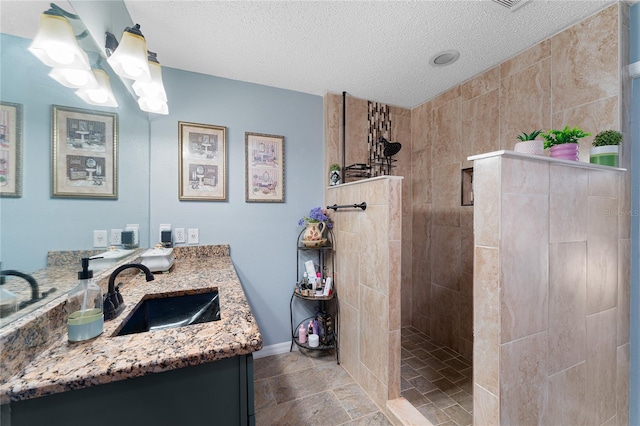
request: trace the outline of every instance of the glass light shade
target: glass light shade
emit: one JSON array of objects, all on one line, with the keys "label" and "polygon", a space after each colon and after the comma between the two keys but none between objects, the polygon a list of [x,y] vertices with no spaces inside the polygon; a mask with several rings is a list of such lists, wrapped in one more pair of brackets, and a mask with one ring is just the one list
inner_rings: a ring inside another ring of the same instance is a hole
[{"label": "glass light shade", "polygon": [[40,20],[40,27],[38,32],[28,49],[33,54],[45,64],[54,68],[58,67],[70,69],[90,69],[90,65],[86,54],[79,46],[77,42],[72,28],[67,19],[61,16],[43,13]]},{"label": "glass light shade", "polygon": [[141,110],[148,112],[165,115],[168,115],[168,106],[167,102],[162,100],[159,98],[151,98],[141,97],[138,101],[139,106]]},{"label": "glass light shade", "polygon": [[80,88],[93,89],[98,88],[98,84],[91,70],[84,70],[61,68],[55,68],[50,71],[48,75],[55,80],[66,87],[80,89]]},{"label": "glass light shade", "polygon": [[109,76],[102,69],[93,69],[92,71],[98,86],[97,88],[86,88],[80,89],[75,92],[79,97],[89,104],[94,105],[117,107],[118,105],[114,95],[111,89]]},{"label": "glass light shade", "polygon": [[147,56],[147,47],[146,42],[143,36],[128,31],[124,31],[120,43],[115,51],[107,60],[117,74],[122,77],[133,80],[141,80],[146,81],[150,80],[150,74]]},{"label": "glass light shade", "polygon": [[167,102],[167,98],[163,83],[161,67],[159,63],[152,61],[148,61],[151,79],[148,81],[143,81],[139,80],[134,82],[132,86],[137,96],[148,98],[158,99],[164,102]]}]

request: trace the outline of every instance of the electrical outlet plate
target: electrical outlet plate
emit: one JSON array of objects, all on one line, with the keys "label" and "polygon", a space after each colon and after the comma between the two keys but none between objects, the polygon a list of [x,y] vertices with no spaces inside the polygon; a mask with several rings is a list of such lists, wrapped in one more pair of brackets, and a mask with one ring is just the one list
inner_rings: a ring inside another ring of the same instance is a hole
[{"label": "electrical outlet plate", "polygon": [[111,228],[110,233],[109,241],[111,245],[122,245],[122,238],[121,240],[122,229],[112,229]]},{"label": "electrical outlet plate", "polygon": [[193,228],[188,230],[188,243],[191,244],[198,244],[199,242],[199,231],[197,228]]},{"label": "electrical outlet plate", "polygon": [[105,230],[94,230],[93,233],[93,246],[97,248],[107,247],[107,231]]},{"label": "electrical outlet plate", "polygon": [[159,226],[158,241],[161,242],[162,242],[162,231],[171,231],[171,224],[160,224]]},{"label": "electrical outlet plate", "polygon": [[185,233],[185,228],[175,228],[174,231],[174,243],[184,243],[186,242]]}]

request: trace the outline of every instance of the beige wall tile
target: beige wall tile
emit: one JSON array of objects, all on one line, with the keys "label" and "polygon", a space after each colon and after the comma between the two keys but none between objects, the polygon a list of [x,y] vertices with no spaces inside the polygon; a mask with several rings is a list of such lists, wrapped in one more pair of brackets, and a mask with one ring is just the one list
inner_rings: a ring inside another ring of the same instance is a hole
[{"label": "beige wall tile", "polygon": [[617,217],[615,213],[617,205],[616,199],[610,198],[590,196],[588,200],[588,239],[587,262],[587,313],[591,314],[615,307],[617,303],[618,278],[617,274],[618,268],[617,253],[618,249],[617,228]]},{"label": "beige wall tile", "polygon": [[432,243],[434,247],[438,247],[438,249],[432,253],[431,272],[432,283],[457,291],[460,291],[460,283],[461,273],[460,269],[461,247],[461,229],[457,227],[441,226],[434,226],[432,229]]},{"label": "beige wall tile", "polygon": [[357,163],[368,163],[368,147],[367,143],[369,127],[367,118],[368,114],[368,104],[366,100],[358,99],[353,97],[347,96],[346,109],[346,145],[345,143],[346,158],[345,162],[347,166]]},{"label": "beige wall tile", "polygon": [[399,330],[390,331],[388,338],[389,343],[388,348],[389,353],[388,354],[388,394],[387,399],[390,400],[400,397],[401,381],[400,369],[401,361],[400,357],[401,337],[401,331]]},{"label": "beige wall tile", "polygon": [[361,363],[362,379],[359,383],[361,383],[363,388],[367,394],[374,402],[380,410],[384,411],[386,404],[388,393],[388,389],[387,384],[381,381],[363,364]]},{"label": "beige wall tile", "polygon": [[489,392],[485,389],[477,385],[474,385],[473,392],[473,398],[474,402],[473,409],[473,425],[500,425],[500,413],[499,400],[498,396]]},{"label": "beige wall tile", "polygon": [[435,109],[433,119],[432,154],[438,165],[446,165],[459,162],[461,151],[461,103],[458,98]]},{"label": "beige wall tile", "polygon": [[618,193],[620,174],[616,172],[601,170],[593,170],[589,172],[589,188],[588,195],[593,196],[599,196],[616,198]]},{"label": "beige wall tile", "polygon": [[[410,192],[403,191],[402,185],[405,180],[387,180],[388,190],[387,202],[389,207],[389,241],[401,241],[403,233],[401,229],[405,223],[411,230],[411,206],[409,206],[408,217],[403,217],[403,199],[402,194],[410,194]],[[405,241],[411,242],[411,233],[407,232]]]},{"label": "beige wall tile", "polygon": [[515,138],[523,132],[529,133],[538,129],[547,130],[550,124],[549,118],[551,111],[550,70],[552,65],[549,58],[530,66],[519,72],[501,80],[500,91],[500,148],[513,150],[515,143],[520,141]]},{"label": "beige wall tile", "polygon": [[388,334],[388,313],[385,308],[389,302],[387,297],[372,289],[362,286],[361,291],[361,298],[359,314],[361,332],[359,337],[360,353],[360,360],[366,368],[372,372],[381,382],[387,383],[388,371],[388,353],[389,349]]},{"label": "beige wall tile", "polygon": [[325,129],[330,130],[325,132],[325,171],[331,164],[336,163],[342,165],[342,134],[339,130],[342,119],[341,115],[342,111],[341,97],[336,94],[327,93],[324,98],[325,122]]},{"label": "beige wall tile", "polygon": [[586,415],[586,363],[582,362],[572,367],[550,376],[548,386],[548,407],[544,419],[540,424],[557,425],[580,425],[591,424]]},{"label": "beige wall tile", "polygon": [[503,158],[502,165],[502,193],[510,193],[528,195],[545,195],[549,194],[549,187],[550,179],[549,175],[550,171],[549,163],[527,160],[516,158]]},{"label": "beige wall tile", "polygon": [[617,363],[616,386],[616,393],[617,397],[616,404],[616,409],[617,425],[629,425],[629,385],[630,375],[629,377],[630,361],[629,344],[625,344],[617,348]]},{"label": "beige wall tile", "polygon": [[550,166],[550,210],[552,218],[549,224],[550,228],[549,239],[551,243],[578,241],[585,241],[587,237],[587,223],[588,217],[587,213],[588,191],[588,171],[581,169],[554,165]]},{"label": "beige wall tile", "polygon": [[[335,213],[330,213],[332,218],[339,220],[339,228],[341,231],[359,233],[360,231],[359,225],[360,223],[361,211],[356,209],[345,209]],[[339,186],[336,190],[338,191],[336,197],[336,204],[340,205],[345,204],[351,204],[358,201],[352,201],[361,199],[360,190],[360,185],[347,185],[345,186]]]},{"label": "beige wall tile", "polygon": [[474,316],[474,336],[475,334],[473,357],[473,365],[482,367],[473,369],[473,380],[476,386],[480,386],[494,395],[499,395],[499,354],[500,332],[500,313],[499,306],[500,302],[499,269],[500,264],[498,248],[475,247],[474,266],[475,271],[474,282],[474,299],[475,303]]},{"label": "beige wall tile", "polygon": [[550,244],[549,249],[549,372],[552,375],[586,360],[586,262],[587,242],[579,242]]},{"label": "beige wall tile", "polygon": [[447,103],[460,97],[461,93],[461,87],[458,85],[437,96],[430,101],[434,109],[438,108]]},{"label": "beige wall tile", "polygon": [[404,295],[408,300],[405,302],[409,307],[411,303],[410,298],[411,292],[405,292],[403,294],[401,287],[402,283],[401,276],[400,248],[401,244],[400,241],[394,241],[389,243],[389,261],[388,294],[389,330],[399,330],[401,326],[401,299]]},{"label": "beige wall tile", "polygon": [[462,103],[462,128],[465,130],[461,132],[461,156],[460,160],[463,168],[469,167],[473,167],[473,162],[466,159],[468,156],[499,150],[500,146],[499,141],[499,133],[495,130],[500,128],[499,91],[496,89],[487,93],[469,100]]},{"label": "beige wall tile", "polygon": [[501,342],[505,343],[546,329],[548,322],[548,249],[549,204],[547,196],[503,194],[502,198],[501,263],[501,276],[500,280],[502,289],[501,310]]},{"label": "beige wall tile", "polygon": [[520,72],[533,64],[541,61],[546,58],[550,57],[551,53],[551,43],[549,39],[546,39],[514,57],[500,64],[500,78],[506,78],[513,74]]},{"label": "beige wall tile", "polygon": [[554,95],[554,112],[562,111],[600,99],[617,94],[619,89],[618,84],[618,9],[615,5],[555,35],[551,40],[551,56],[553,61],[552,88]]},{"label": "beige wall tile", "polygon": [[474,170],[474,197],[475,201],[474,212],[474,222],[475,244],[483,246],[498,247],[500,235],[501,195],[501,166],[502,160],[499,156],[491,158],[475,161]]},{"label": "beige wall tile", "polygon": [[338,262],[336,262],[340,279],[336,279],[335,285],[338,290],[341,303],[348,303],[355,308],[359,307],[358,288],[360,280],[359,275],[360,271],[359,262],[359,255],[362,251],[363,240],[359,234],[343,232],[339,234],[338,242],[341,246],[335,251],[341,256]]},{"label": "beige wall tile", "polygon": [[547,389],[547,332],[541,332],[518,340],[501,345],[500,352],[500,390],[501,424],[516,425],[532,425],[541,424],[543,415]]},{"label": "beige wall tile", "polygon": [[[373,180],[364,185],[360,185],[360,195],[363,200],[367,202],[367,207],[374,205],[389,205],[389,183],[387,179],[383,179],[381,180]],[[356,209],[354,211],[362,211]],[[359,200],[354,202],[360,202]],[[353,202],[347,204],[353,204]]]},{"label": "beige wall tile", "polygon": [[495,66],[487,71],[478,75],[470,80],[461,84],[461,94],[462,100],[468,100],[480,96],[497,89],[499,87],[500,71],[500,66]]},{"label": "beige wall tile", "polygon": [[[341,327],[339,331],[340,359],[341,364],[357,381],[358,373],[360,352],[359,347],[360,326],[359,313],[359,306],[353,306],[344,302],[340,298],[340,315],[339,319]],[[342,326],[348,324],[350,326]]]},{"label": "beige wall tile", "polygon": [[433,315],[431,321],[431,327],[430,334],[432,338],[445,345],[455,349],[457,347],[459,335],[460,301],[459,292],[443,287],[434,284],[431,286],[432,308]]},{"label": "beige wall tile", "polygon": [[388,229],[388,210],[387,206],[374,205],[367,207],[366,211],[360,213],[360,218],[361,230],[360,237],[367,241],[360,255],[360,271],[359,275],[360,283],[369,287],[388,296],[389,260]]},{"label": "beige wall tile", "polygon": [[587,402],[587,417],[595,424],[601,424],[616,414],[616,376],[617,372],[616,335],[616,325],[617,313],[615,308],[596,314],[587,316],[587,384],[586,388]]},{"label": "beige wall tile", "polygon": [[618,311],[617,330],[617,345],[621,346],[629,343],[630,329],[630,285],[631,281],[630,268],[630,240],[618,240],[618,296],[617,307]]},{"label": "beige wall tile", "polygon": [[454,163],[452,164],[440,165],[434,166],[433,171],[433,220],[433,225],[454,226],[460,226],[460,211],[461,197],[460,192],[461,172],[460,163]]},{"label": "beige wall tile", "polygon": [[591,133],[591,136],[580,139],[579,144],[579,158],[581,162],[589,162],[589,154],[593,139],[600,130],[607,129],[619,129],[618,96],[611,96],[611,97],[597,100],[593,102],[558,112],[554,112],[552,116],[552,127],[556,129],[561,129],[568,125],[570,127],[578,126],[587,133]]}]

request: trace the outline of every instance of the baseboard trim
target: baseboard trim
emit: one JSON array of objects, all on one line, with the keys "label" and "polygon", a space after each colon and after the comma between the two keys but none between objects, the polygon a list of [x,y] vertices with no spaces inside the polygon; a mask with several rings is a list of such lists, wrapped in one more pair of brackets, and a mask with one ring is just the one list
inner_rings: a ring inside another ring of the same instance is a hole
[{"label": "baseboard trim", "polygon": [[[259,351],[253,353],[253,358],[256,359],[266,357],[268,356],[281,354],[289,352],[291,347],[291,343],[290,341],[284,342],[267,346],[265,346]],[[295,350],[297,350],[297,345],[293,345]]]}]

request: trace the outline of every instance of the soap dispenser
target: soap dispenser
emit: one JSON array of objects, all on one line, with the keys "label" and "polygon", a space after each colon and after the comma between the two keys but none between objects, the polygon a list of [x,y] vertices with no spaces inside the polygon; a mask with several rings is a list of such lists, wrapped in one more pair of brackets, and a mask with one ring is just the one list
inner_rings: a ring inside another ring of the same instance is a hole
[{"label": "soap dispenser", "polygon": [[104,319],[103,312],[103,301],[102,290],[93,280],[93,271],[89,269],[89,258],[82,258],[82,271],[78,272],[79,283],[75,288],[70,291],[67,302],[69,315],[67,323],[68,327],[68,340],[71,342],[77,342],[91,339],[99,335],[103,332]]}]

